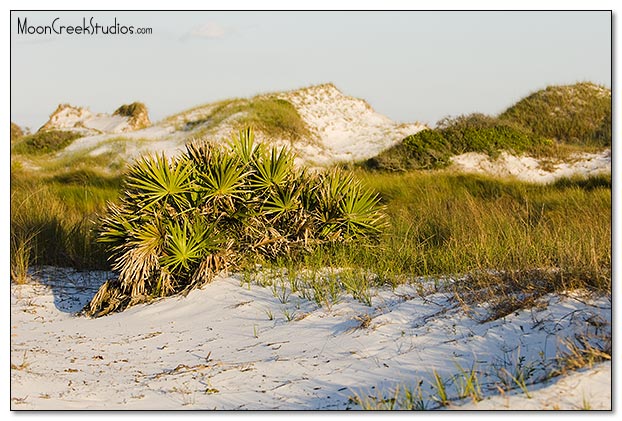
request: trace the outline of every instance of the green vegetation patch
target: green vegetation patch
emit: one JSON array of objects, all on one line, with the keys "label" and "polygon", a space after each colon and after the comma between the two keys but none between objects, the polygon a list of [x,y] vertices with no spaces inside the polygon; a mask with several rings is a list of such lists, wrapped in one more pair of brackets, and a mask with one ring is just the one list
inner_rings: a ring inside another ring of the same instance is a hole
[{"label": "green vegetation patch", "polygon": [[407,137],[400,143],[382,152],[377,156],[366,161],[365,164],[366,168],[393,171],[403,171],[415,169],[427,169],[440,168],[447,165],[452,154],[450,144],[439,131],[427,129]]},{"label": "green vegetation patch", "polygon": [[12,146],[12,152],[20,154],[37,155],[42,155],[62,150],[74,141],[83,136],[78,132],[55,130],[50,130],[48,131],[42,131],[24,137]]},{"label": "green vegetation patch", "polygon": [[[62,174],[44,176],[27,170],[11,167],[11,267],[19,266],[19,262],[28,262],[28,266],[49,265],[82,269],[110,269],[104,246],[96,242],[97,215],[105,211],[106,203],[118,197],[120,186],[119,177],[110,177],[93,171],[79,170]],[[16,271],[12,278],[18,277],[24,270]]]},{"label": "green vegetation patch", "polygon": [[215,104],[209,113],[191,121],[187,121],[184,128],[189,131],[201,126],[200,133],[206,133],[216,128],[226,120],[231,118],[234,125],[234,130],[241,130],[246,127],[252,127],[256,130],[272,136],[295,140],[299,140],[310,134],[308,127],[293,104],[286,100],[273,97],[256,97],[249,100],[243,99],[226,100]]},{"label": "green vegetation patch", "polygon": [[593,152],[595,148],[611,147],[611,90],[591,83],[579,83],[567,86],[552,86],[532,94],[508,109],[497,117],[477,113],[444,119],[438,122],[436,128],[422,131],[407,137],[400,143],[364,163],[367,168],[394,171],[441,168],[448,164],[451,156],[468,152],[482,152],[494,157],[502,150],[516,154],[527,153],[542,158],[565,158],[576,152]]},{"label": "green vegetation patch", "polygon": [[453,154],[459,154],[469,152],[483,152],[493,156],[503,149],[516,153],[520,153],[544,142],[541,138],[531,135],[521,127],[484,114],[475,113],[469,115],[443,119],[437,124],[437,129],[447,141]]},{"label": "green vegetation patch", "polygon": [[377,156],[366,161],[364,165],[368,168],[392,171],[404,171],[416,169],[432,169],[445,167],[449,164],[451,156],[468,152],[483,152],[495,157],[501,150],[507,150],[517,154],[547,143],[544,139],[528,134],[525,130],[495,118],[481,114],[472,114],[453,118],[447,118],[438,123],[437,129],[427,129],[405,138],[402,142],[383,152]]},{"label": "green vegetation patch", "polygon": [[606,147],[611,147],[611,91],[604,87],[591,83],[584,82],[565,86],[551,86],[536,92],[523,99],[498,116],[500,120],[521,126],[534,135],[554,140],[558,142],[579,145],[588,145]]}]

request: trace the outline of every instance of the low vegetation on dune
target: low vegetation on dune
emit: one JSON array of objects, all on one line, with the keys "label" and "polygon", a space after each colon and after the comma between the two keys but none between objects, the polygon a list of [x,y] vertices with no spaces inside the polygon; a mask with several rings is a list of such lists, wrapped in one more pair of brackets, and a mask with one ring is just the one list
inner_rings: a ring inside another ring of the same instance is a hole
[{"label": "low vegetation on dune", "polygon": [[291,258],[324,245],[356,242],[372,239],[380,234],[385,221],[378,196],[363,187],[351,174],[338,170],[316,174],[294,167],[293,156],[285,149],[268,148],[255,144],[252,130],[245,130],[227,148],[206,142],[189,144],[185,154],[170,161],[163,156],[150,156],[140,159],[129,169],[120,202],[110,205],[100,230],[100,239],[112,254],[113,268],[119,272],[119,278],[105,283],[88,306],[87,313],[98,316],[154,296],[166,296],[202,285],[224,269],[235,267],[258,256],[271,260],[284,256]]},{"label": "low vegetation on dune", "polygon": [[[252,273],[257,263],[263,268],[287,268],[293,272],[318,272],[327,267],[347,269],[342,278],[329,280],[320,276],[310,284],[319,303],[338,295],[335,291],[354,291],[362,300],[371,286],[410,282],[420,277],[465,280],[454,283],[465,300],[482,299],[504,308],[529,304],[534,295],[577,288],[611,293],[611,175],[564,179],[545,185],[452,173],[442,169],[454,154],[479,150],[493,156],[503,150],[532,153],[559,153],[564,147],[584,149],[584,145],[568,145],[573,138],[548,137],[518,120],[521,113],[496,117],[475,114],[442,120],[436,129],[421,131],[350,173],[334,169],[319,174],[294,167],[292,155],[285,149],[268,149],[254,144],[251,130],[245,130],[226,147],[202,141],[188,145],[186,153],[171,160],[158,155],[138,159],[122,178],[76,159],[35,172],[19,164],[19,150],[27,144],[38,145],[28,159],[41,159],[59,143],[48,131],[24,137],[11,146],[17,155],[11,169],[11,277],[16,281],[26,279],[28,267],[47,265],[113,269],[120,277],[105,284],[86,310],[90,315],[101,315],[140,301],[185,291],[208,281],[223,268]],[[176,117],[187,130],[206,130],[234,117],[238,124],[253,122],[274,133],[290,131],[304,137],[306,128],[293,106],[286,101],[264,96],[246,100],[223,101],[206,110],[198,109]],[[580,84],[565,92],[594,91],[598,100],[609,92]],[[515,109],[525,110],[529,101]],[[380,173],[369,168],[394,171]],[[32,137],[43,136],[37,144]]]},{"label": "low vegetation on dune", "polygon": [[59,151],[63,149],[74,141],[82,136],[80,133],[76,132],[57,130],[46,130],[22,137],[11,145],[11,153],[30,155],[41,155]]},{"label": "low vegetation on dune", "polygon": [[525,130],[513,124],[505,123],[496,118],[480,114],[472,114],[453,118],[446,118],[440,121],[435,129],[427,129],[405,138],[402,142],[383,152],[377,156],[368,160],[364,164],[367,168],[394,171],[403,171],[415,169],[431,169],[442,168],[448,165],[452,156],[468,152],[483,152],[493,156],[503,150],[520,153],[533,149],[546,143],[543,139],[530,136]]},{"label": "low vegetation on dune", "polygon": [[541,294],[578,289],[607,294],[611,292],[611,175],[586,178],[562,179],[553,184],[543,185],[501,180],[477,175],[462,175],[439,171],[435,172],[379,173],[360,171],[358,175],[364,184],[379,193],[387,210],[389,225],[380,237],[377,247],[354,247],[346,244],[318,250],[302,262],[293,262],[294,267],[303,268],[343,267],[356,268],[359,283],[369,285],[395,285],[423,278],[454,280],[449,284],[464,301],[487,302],[501,312],[530,305]]},{"label": "low vegetation on dune", "polygon": [[[246,127],[252,127],[257,130],[274,137],[288,139],[294,141],[302,139],[310,134],[309,128],[292,103],[286,100],[268,96],[260,96],[249,99],[238,99],[222,101],[207,107],[207,111],[192,117],[181,115],[172,117],[173,120],[182,118],[183,124],[182,129],[187,130],[199,129],[193,136],[200,137],[217,129],[224,122],[229,123],[234,131],[242,130]],[[184,114],[192,116],[196,110],[190,110]]]},{"label": "low vegetation on dune", "polygon": [[538,91],[523,99],[499,115],[501,121],[512,123],[522,127],[529,131],[532,135],[568,144],[606,147],[611,147],[611,90],[592,83],[584,82],[572,85],[560,86],[550,86],[543,90]]},{"label": "low vegetation on dune", "polygon": [[502,151],[518,154],[527,153],[534,156],[557,158],[585,148],[600,148],[611,147],[611,90],[589,83],[580,83],[568,86],[552,86],[532,94],[495,117],[477,113],[442,119],[435,128],[422,131],[407,137],[400,143],[363,163],[369,169],[392,171],[405,171],[413,169],[433,169],[447,166],[452,156],[468,152],[482,152],[494,157]]}]

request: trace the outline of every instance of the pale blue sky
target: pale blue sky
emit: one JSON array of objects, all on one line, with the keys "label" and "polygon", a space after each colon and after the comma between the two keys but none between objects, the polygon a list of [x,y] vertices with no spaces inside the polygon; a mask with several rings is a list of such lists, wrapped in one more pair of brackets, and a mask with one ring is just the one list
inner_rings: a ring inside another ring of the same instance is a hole
[{"label": "pale blue sky", "polygon": [[[610,12],[263,12],[17,12],[12,14],[11,43],[11,120],[36,131],[60,102],[86,106],[95,112],[111,112],[121,104],[137,100],[147,103],[153,121],[196,105],[227,98],[252,96],[258,93],[293,89],[318,83],[332,82],[346,94],[365,99],[378,111],[397,121],[419,121],[433,125],[444,116],[475,112],[497,114],[522,97],[547,85],[591,81],[611,87],[611,17]],[[17,35],[17,18],[28,18],[28,25],[50,25],[56,16],[62,25],[77,25],[92,16],[101,24],[111,25],[115,17],[121,25],[153,28],[153,34],[138,36]]]}]

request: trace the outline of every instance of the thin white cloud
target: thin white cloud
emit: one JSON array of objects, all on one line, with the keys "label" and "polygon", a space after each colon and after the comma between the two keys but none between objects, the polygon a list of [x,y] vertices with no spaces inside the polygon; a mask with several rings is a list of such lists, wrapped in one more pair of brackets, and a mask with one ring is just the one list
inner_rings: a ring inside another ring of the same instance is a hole
[{"label": "thin white cloud", "polygon": [[184,38],[192,38],[215,39],[220,39],[224,38],[227,33],[227,29],[218,23],[214,22],[206,22],[205,24],[197,26]]}]

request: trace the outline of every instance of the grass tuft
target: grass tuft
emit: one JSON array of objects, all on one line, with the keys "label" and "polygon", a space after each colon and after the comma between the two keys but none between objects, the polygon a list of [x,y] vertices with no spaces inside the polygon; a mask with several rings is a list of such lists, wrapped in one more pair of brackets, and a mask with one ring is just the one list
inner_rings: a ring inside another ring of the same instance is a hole
[{"label": "grass tuft", "polygon": [[76,132],[56,130],[50,130],[46,131],[40,131],[34,134],[25,136],[16,141],[12,146],[11,153],[30,155],[43,155],[58,151],[63,149],[74,141],[82,136],[80,133]]}]

